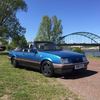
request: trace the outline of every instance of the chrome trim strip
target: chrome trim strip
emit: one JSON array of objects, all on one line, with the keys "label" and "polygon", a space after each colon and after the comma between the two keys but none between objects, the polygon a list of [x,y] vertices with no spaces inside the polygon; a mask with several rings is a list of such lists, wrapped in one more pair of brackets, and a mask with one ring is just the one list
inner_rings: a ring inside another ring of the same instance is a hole
[{"label": "chrome trim strip", "polygon": [[36,61],[24,59],[19,58],[15,58],[16,60],[21,61],[27,62],[40,64],[41,63]]},{"label": "chrome trim strip", "polygon": [[54,68],[62,68],[64,66],[70,66],[75,65],[71,63],[69,64],[53,64],[54,66]]}]

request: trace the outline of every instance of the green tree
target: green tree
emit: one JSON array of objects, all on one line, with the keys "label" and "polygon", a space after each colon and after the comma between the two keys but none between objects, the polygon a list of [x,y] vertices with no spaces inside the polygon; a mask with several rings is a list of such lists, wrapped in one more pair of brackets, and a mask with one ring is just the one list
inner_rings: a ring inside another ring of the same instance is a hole
[{"label": "green tree", "polygon": [[7,45],[8,43],[8,41],[6,39],[2,38],[0,38],[0,45]]},{"label": "green tree", "polygon": [[61,20],[57,20],[59,19],[55,16],[54,16],[51,18],[50,18],[47,16],[43,16],[42,21],[40,24],[39,30],[35,39],[37,41],[52,41],[56,43],[62,42],[60,41],[60,37],[62,36],[62,29]]},{"label": "green tree", "polygon": [[24,35],[20,36],[21,35],[16,35],[12,40],[11,44],[13,48],[18,47],[22,47],[20,48],[27,46],[27,41]]},{"label": "green tree", "polygon": [[0,0],[0,37],[10,38],[14,38],[14,37],[16,34],[21,35],[23,35],[25,32],[25,28],[22,27],[19,22],[16,16],[17,11],[20,10],[26,11],[27,10],[27,6],[24,0]]}]

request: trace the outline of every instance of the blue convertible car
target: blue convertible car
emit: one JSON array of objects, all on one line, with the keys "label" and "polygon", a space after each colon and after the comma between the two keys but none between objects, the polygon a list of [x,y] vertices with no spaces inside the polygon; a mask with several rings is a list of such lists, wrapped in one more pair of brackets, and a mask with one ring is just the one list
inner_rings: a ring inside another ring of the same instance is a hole
[{"label": "blue convertible car", "polygon": [[10,59],[12,64],[16,67],[19,65],[27,66],[29,67],[33,67],[37,69],[41,70],[41,71],[45,76],[49,76],[49,77],[54,75],[54,73],[64,73],[71,72],[75,70],[77,71],[78,70],[86,70],[87,68],[88,63],[89,63],[85,55],[83,54],[78,53],[70,51],[65,51],[61,49],[53,43],[51,42],[45,42],[37,41],[33,43],[33,44],[26,48],[18,49],[14,50],[9,52],[9,57]]}]

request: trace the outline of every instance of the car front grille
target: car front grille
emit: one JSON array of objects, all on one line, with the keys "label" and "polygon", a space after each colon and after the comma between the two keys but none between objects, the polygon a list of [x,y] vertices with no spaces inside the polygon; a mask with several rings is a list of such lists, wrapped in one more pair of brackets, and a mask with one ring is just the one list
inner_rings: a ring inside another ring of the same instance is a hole
[{"label": "car front grille", "polygon": [[83,62],[83,59],[80,57],[76,57],[74,58],[70,58],[70,62],[73,63],[78,63]]}]

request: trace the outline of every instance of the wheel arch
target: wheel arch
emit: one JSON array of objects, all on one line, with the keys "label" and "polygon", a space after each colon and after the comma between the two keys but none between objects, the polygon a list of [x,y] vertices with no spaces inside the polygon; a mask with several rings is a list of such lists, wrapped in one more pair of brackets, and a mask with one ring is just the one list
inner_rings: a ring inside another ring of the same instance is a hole
[{"label": "wheel arch", "polygon": [[11,59],[10,57],[11,63],[14,58],[16,59],[16,56],[15,55],[11,55]]},{"label": "wheel arch", "polygon": [[52,64],[53,62],[50,58],[46,58],[42,60],[40,64],[42,67],[43,62],[46,61],[50,61]]},{"label": "wheel arch", "polygon": [[[45,59],[41,61],[41,64],[40,68],[41,74],[42,72],[45,76],[49,77],[52,77],[54,74],[54,69],[52,61],[53,60]],[[50,73],[49,74],[45,73],[44,73],[43,69],[45,68],[42,64],[44,64],[42,63],[46,61],[49,61],[50,67],[50,71],[49,69]]]},{"label": "wheel arch", "polygon": [[17,56],[13,55],[12,54],[11,59],[16,58],[16,57]]}]

